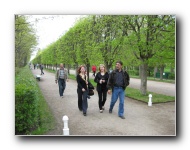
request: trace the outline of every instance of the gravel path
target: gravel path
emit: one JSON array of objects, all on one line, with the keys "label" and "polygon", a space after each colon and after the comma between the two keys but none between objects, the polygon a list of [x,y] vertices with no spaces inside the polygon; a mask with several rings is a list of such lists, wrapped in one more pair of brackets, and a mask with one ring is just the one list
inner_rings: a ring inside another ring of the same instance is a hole
[{"label": "gravel path", "polygon": [[[77,93],[77,84],[75,80],[70,80],[67,82],[66,89],[64,94],[64,98],[59,98],[58,87],[54,80],[54,74],[44,71],[45,75],[42,75],[41,81],[38,81],[39,85],[44,96],[51,110],[54,115],[56,121],[56,125],[54,129],[44,135],[63,135],[63,123],[62,119],[64,115],[68,116],[69,120],[68,124],[70,136],[176,136],[176,109],[175,102],[164,103],[160,104],[154,104],[150,107],[145,103],[130,99],[126,97],[124,106],[125,110],[124,114],[126,119],[120,119],[117,115],[119,101],[117,101],[111,115],[108,111],[110,102],[111,95],[108,95],[107,100],[105,105],[105,109],[103,113],[99,113],[98,102],[98,97],[97,93],[88,100],[88,108],[86,117],[78,110]],[[40,69],[36,69],[31,71],[35,75],[40,74]]]}]

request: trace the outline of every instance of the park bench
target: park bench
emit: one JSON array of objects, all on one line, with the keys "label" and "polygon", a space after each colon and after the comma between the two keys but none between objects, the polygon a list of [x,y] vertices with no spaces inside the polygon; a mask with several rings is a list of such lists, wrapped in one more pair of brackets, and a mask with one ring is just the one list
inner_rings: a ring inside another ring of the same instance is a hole
[{"label": "park bench", "polygon": [[37,78],[40,82],[41,76],[42,75],[36,75],[36,80]]}]

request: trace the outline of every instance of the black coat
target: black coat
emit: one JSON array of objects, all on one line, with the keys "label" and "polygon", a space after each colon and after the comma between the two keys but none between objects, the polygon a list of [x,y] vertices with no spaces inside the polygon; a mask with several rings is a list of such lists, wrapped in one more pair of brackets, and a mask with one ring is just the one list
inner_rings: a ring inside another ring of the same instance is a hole
[{"label": "black coat", "polygon": [[[107,86],[109,90],[110,89],[113,89],[114,85],[115,87],[116,81],[116,74],[117,70],[113,70],[110,74],[110,75]],[[122,73],[124,81],[123,86],[122,86],[125,91],[126,87],[130,84],[130,79],[129,75],[126,71],[122,70]]]},{"label": "black coat", "polygon": [[[82,90],[83,87],[86,91],[87,90],[87,86],[86,83],[79,74],[78,74],[76,78],[77,78],[77,82],[78,84],[77,88],[81,90]],[[85,75],[85,77],[86,77],[86,76]]]},{"label": "black coat", "polygon": [[[98,72],[95,77],[94,80],[95,83],[96,81],[97,85],[97,91],[105,90],[109,90],[107,88],[107,83],[109,78],[109,74],[107,72],[103,75],[102,76],[100,72]],[[99,83],[102,78],[103,80],[104,78],[105,82],[101,84]]]}]

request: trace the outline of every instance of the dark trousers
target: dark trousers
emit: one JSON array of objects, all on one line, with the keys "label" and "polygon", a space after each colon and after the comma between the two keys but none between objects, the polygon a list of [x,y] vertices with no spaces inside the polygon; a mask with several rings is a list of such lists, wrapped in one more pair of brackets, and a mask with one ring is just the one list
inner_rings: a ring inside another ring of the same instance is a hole
[{"label": "dark trousers", "polygon": [[99,105],[99,109],[102,110],[102,105],[103,107],[105,103],[107,98],[107,90],[106,89],[98,91],[99,101],[98,100]]},{"label": "dark trousers", "polygon": [[43,69],[41,69],[41,75],[44,74]]},{"label": "dark trousers", "polygon": [[82,110],[84,114],[85,113],[87,112],[88,105],[87,96],[88,92],[86,90],[84,93],[81,89],[77,89],[78,97],[78,107],[81,112]]},{"label": "dark trousers", "polygon": [[64,96],[63,95],[66,85],[65,80],[63,79],[59,79],[58,82],[59,88],[59,92],[60,96]]},{"label": "dark trousers", "polygon": [[96,72],[96,71],[93,71],[93,75],[95,78]]}]

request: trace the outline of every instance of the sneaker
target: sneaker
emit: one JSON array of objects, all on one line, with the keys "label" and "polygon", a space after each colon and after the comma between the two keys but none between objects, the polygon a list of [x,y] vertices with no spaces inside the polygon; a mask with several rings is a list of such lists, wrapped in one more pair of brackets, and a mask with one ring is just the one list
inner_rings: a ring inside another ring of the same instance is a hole
[{"label": "sneaker", "polygon": [[84,116],[86,116],[86,113],[83,113]]},{"label": "sneaker", "polygon": [[118,116],[122,119],[125,119],[125,117],[123,116]]},{"label": "sneaker", "polygon": [[102,111],[104,110],[100,110],[100,113],[104,112]]},{"label": "sneaker", "polygon": [[109,113],[112,113],[112,110],[109,109]]},{"label": "sneaker", "polygon": [[105,106],[102,106],[102,110],[105,110]]}]

